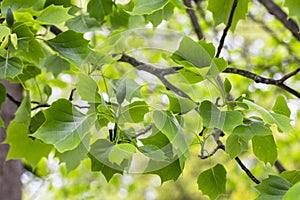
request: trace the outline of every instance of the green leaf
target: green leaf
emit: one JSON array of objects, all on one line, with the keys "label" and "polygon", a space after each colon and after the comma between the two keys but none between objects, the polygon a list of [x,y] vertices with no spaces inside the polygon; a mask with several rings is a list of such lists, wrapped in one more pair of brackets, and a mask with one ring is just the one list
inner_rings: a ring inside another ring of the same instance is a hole
[{"label": "green leaf", "polygon": [[23,123],[17,123],[14,119],[10,124],[8,128],[7,133],[8,133],[5,142],[6,143],[10,144],[10,148],[7,157],[7,159],[17,159],[24,158],[34,169],[42,157],[47,157],[53,147],[52,145],[46,144],[39,140],[30,138],[28,132],[29,130],[27,125]]},{"label": "green leaf", "polygon": [[283,197],[282,199],[285,200],[300,200],[299,192],[300,190],[300,182],[297,183],[290,188]]},{"label": "green leaf", "polygon": [[252,123],[244,125],[237,126],[229,136],[226,141],[226,152],[229,153],[230,157],[233,158],[240,154],[242,152],[247,150],[248,148],[248,141],[251,139],[255,136],[268,136],[272,134],[271,130],[263,124],[258,122],[252,122]]},{"label": "green leaf", "polygon": [[149,106],[145,103],[147,102],[141,101],[136,101],[132,103],[123,107],[122,110],[121,116],[120,120],[124,120],[124,122],[131,122],[138,123],[144,121],[144,115],[149,112]]},{"label": "green leaf", "polygon": [[65,58],[71,62],[75,67],[79,68],[83,65],[85,60],[87,57],[91,52],[88,46],[89,41],[88,41],[83,38],[83,34],[74,32],[75,31],[69,30],[58,35],[53,39],[46,41],[46,42],[52,49],[56,51],[64,58]]},{"label": "green leaf", "polygon": [[169,99],[169,110],[170,110],[174,113],[184,113],[188,112],[197,107],[197,106],[192,100],[178,96],[173,93],[167,91],[163,91],[163,93],[167,95]]},{"label": "green leaf", "polygon": [[289,11],[289,16],[293,16],[291,17],[295,16],[297,19],[299,23],[300,21],[300,12],[299,14],[300,7],[300,3],[299,1],[291,0],[285,0],[284,2],[284,6],[288,7]]},{"label": "green leaf", "polygon": [[277,98],[275,103],[272,109],[275,113],[281,114],[286,116],[289,117],[290,117],[291,112],[287,104],[285,97],[281,95],[280,94]]},{"label": "green leaf", "polygon": [[256,157],[262,161],[264,161],[265,163],[269,163],[268,162],[272,165],[274,164],[277,158],[277,148],[276,144],[272,135],[268,135],[266,136],[254,136],[252,139],[252,141],[253,151]]},{"label": "green leaf", "polygon": [[281,200],[284,195],[289,189],[291,186],[291,184],[284,179],[278,176],[270,175],[268,178],[263,180],[259,185],[255,186],[255,187],[260,193],[260,195],[255,199],[258,200],[264,200],[268,199],[277,200]]},{"label": "green leaf", "polygon": [[222,164],[218,164],[214,166],[214,167],[204,171],[198,176],[198,180],[197,181],[198,185],[198,189],[202,191],[203,194],[208,195],[211,199],[215,199],[221,194],[225,194],[226,192],[226,171]]},{"label": "green leaf", "polygon": [[138,147],[139,151],[152,160],[157,161],[166,161],[168,157],[165,154],[162,150],[157,147],[158,146],[153,145],[149,144],[151,145],[142,146]]},{"label": "green leaf", "polygon": [[28,66],[24,66],[23,69],[22,74],[19,75],[15,78],[13,79],[17,82],[23,81],[24,82],[32,78],[34,78],[38,75],[41,74],[41,69],[35,66],[31,65],[26,65]]},{"label": "green leaf", "polygon": [[43,112],[44,111],[39,111],[38,113],[34,115],[31,119],[30,126],[30,132],[33,133],[42,125],[45,121],[46,120],[44,115]]},{"label": "green leaf", "polygon": [[111,14],[112,12],[112,8],[113,4],[112,0],[90,0],[87,6],[87,10],[90,16],[91,17],[96,18],[99,22],[103,22],[105,16]]},{"label": "green leaf", "polygon": [[144,16],[138,15],[132,15],[134,16],[130,16],[129,19],[128,27],[131,29],[137,28],[144,25],[145,24],[145,20]]},{"label": "green leaf", "polygon": [[45,1],[43,0],[21,0],[23,1],[15,0],[4,0],[1,4],[1,11],[3,15],[7,15],[6,14],[9,8],[10,8],[14,11],[21,8],[32,8],[34,10],[41,10],[43,8]]},{"label": "green leaf", "polygon": [[290,171],[285,171],[280,174],[280,176],[288,181],[292,184],[294,185],[296,183],[300,181],[300,171],[298,170],[292,170]]},{"label": "green leaf", "polygon": [[187,142],[181,127],[177,120],[174,116],[170,111],[161,111],[155,110],[153,113],[153,118],[155,126],[164,134],[165,134],[173,146],[175,155],[179,155],[180,156],[185,153],[187,152],[187,148],[188,148]]},{"label": "green leaf", "polygon": [[196,69],[194,68],[183,68],[178,71],[185,79],[186,80],[191,84],[199,83],[200,82],[204,80],[203,76],[198,72],[192,69]]},{"label": "green leaf", "polygon": [[9,35],[11,32],[9,28],[5,26],[1,25],[0,28],[0,39],[1,43],[4,37]]},{"label": "green leaf", "polygon": [[[234,0],[221,0],[223,1],[215,0],[209,0],[207,9],[211,11],[212,12],[215,24],[217,25],[221,23],[227,24]],[[248,6],[249,0],[242,0],[238,2],[233,19],[232,24],[230,30],[234,31],[239,20],[247,18],[246,17],[246,15],[248,11]]]},{"label": "green leaf", "polygon": [[126,95],[126,84],[124,79],[123,79],[119,81],[117,85],[116,92],[116,96],[118,104],[120,104],[120,106],[125,99]]},{"label": "green leaf", "polygon": [[96,140],[91,146],[90,152],[88,154],[91,160],[92,166],[92,171],[101,171],[102,173],[105,177],[108,182],[112,177],[115,173],[123,174],[123,169],[125,168],[122,168],[114,163],[115,164],[110,163],[108,159],[108,158],[110,151],[115,147],[112,143],[108,141],[103,139]]},{"label": "green leaf", "polygon": [[242,152],[247,150],[248,148],[248,142],[246,141],[238,135],[236,134],[232,134],[227,138],[226,143],[226,152],[229,154],[232,159],[239,155]]},{"label": "green leaf", "polygon": [[84,14],[80,15],[79,15],[67,21],[66,24],[69,28],[77,32],[85,33],[86,32],[99,30],[99,27],[102,25],[94,18],[92,18],[86,15],[82,15]]},{"label": "green leaf", "polygon": [[0,79],[7,78],[13,78],[18,75],[21,74],[23,66],[23,64],[21,60],[19,58],[15,57],[8,58],[0,57]]},{"label": "green leaf", "polygon": [[263,119],[266,123],[272,124],[276,124],[278,126],[278,130],[282,132],[289,132],[293,130],[293,128],[290,123],[290,119],[284,115],[279,114],[275,113],[271,113],[262,107],[258,105],[251,101],[244,99],[243,102],[244,102],[248,105],[251,110],[255,111],[260,114]]},{"label": "green leaf", "polygon": [[76,168],[80,163],[86,156],[88,152],[89,148],[89,143],[91,135],[87,134],[89,135],[86,135],[76,148],[62,153],[58,152],[55,153],[55,156],[59,158],[60,163],[65,163],[66,165],[67,172],[69,172]]},{"label": "green leaf", "polygon": [[70,65],[67,61],[63,59],[59,56],[55,55],[49,55],[51,56],[47,56],[47,57],[44,64],[47,70],[47,72],[52,72],[52,73],[56,78],[62,71],[66,70],[68,70],[70,69]]},{"label": "green leaf", "polygon": [[[166,162],[162,162],[151,160],[148,163],[148,165],[146,169],[145,168],[146,174],[155,174],[159,176],[161,180],[161,183],[163,183],[170,180],[176,181],[182,173],[184,166],[183,164],[182,166],[180,159],[176,159],[176,160],[170,163]],[[158,169],[157,168],[157,166],[163,166],[159,169]],[[156,169],[158,170],[156,170],[152,170],[152,169]]]},{"label": "green leaf", "polygon": [[0,116],[0,128],[5,128],[5,125],[3,120]]},{"label": "green leaf", "polygon": [[7,12],[6,13],[6,22],[9,27],[13,27],[12,26],[14,22],[14,16],[11,8],[8,8]]},{"label": "green leaf", "polygon": [[64,8],[63,6],[51,5],[47,7],[46,7],[37,18],[36,20],[42,24],[57,24],[55,25],[62,23],[73,17],[68,14],[69,8]]},{"label": "green leaf", "polygon": [[127,160],[129,164],[131,162],[133,154],[136,150],[134,145],[125,143],[123,144],[119,144],[114,146],[110,152],[108,158],[108,160],[112,163],[116,163],[117,165],[121,165],[124,160]]},{"label": "green leaf", "polygon": [[[125,90],[126,93],[125,98],[128,102],[131,102],[134,97],[139,98],[143,98],[143,97],[140,92],[140,90],[142,86],[136,83],[133,79],[127,78],[122,78],[124,79],[113,80],[114,87],[121,92],[119,93],[124,95],[124,90],[122,90],[122,87],[126,87]],[[127,86],[122,86],[122,85],[126,85]]]},{"label": "green leaf", "polygon": [[211,44],[204,43],[203,41],[198,42],[198,43],[186,36],[184,36],[180,43],[179,49],[175,51],[171,57],[174,61],[185,66],[190,67],[195,66],[199,68],[208,67],[210,66],[212,61],[212,57],[214,56],[214,46]]},{"label": "green leaf", "polygon": [[71,0],[46,0],[44,7],[47,7],[51,5],[51,4],[58,5],[63,5],[64,7],[68,7],[72,6]]},{"label": "green leaf", "polygon": [[210,78],[214,78],[218,76],[220,73],[224,71],[227,66],[227,62],[222,58],[213,58],[211,64],[210,68],[206,75],[206,77]]},{"label": "green leaf", "polygon": [[242,124],[243,118],[242,114],[240,112],[236,111],[219,111],[219,109],[213,104],[209,101],[203,101],[200,106],[200,113],[203,119],[203,122],[204,126],[211,128],[218,128],[226,132],[230,133],[237,126],[241,124]]},{"label": "green leaf", "polygon": [[34,136],[49,144],[53,144],[58,151],[62,153],[66,151],[71,150],[78,146],[81,141],[85,136],[88,132],[93,124],[96,120],[96,116],[94,114],[90,114],[86,115],[80,112],[72,106],[71,102],[64,99],[60,99],[55,102],[46,110],[44,112],[46,120],[44,124],[37,130]]},{"label": "green leaf", "polygon": [[1,110],[2,104],[5,102],[6,98],[6,88],[4,84],[0,82],[0,112]]},{"label": "green leaf", "polygon": [[15,114],[15,119],[14,119],[16,123],[20,123],[24,124],[28,127],[30,123],[31,117],[31,112],[30,97],[29,93],[27,90],[26,95],[23,99],[20,106],[19,105],[18,109]]},{"label": "green leaf", "polygon": [[78,73],[78,82],[76,86],[78,92],[82,100],[94,103],[100,103],[102,102],[102,98],[100,94],[99,93],[98,85],[97,84],[90,76],[80,73],[79,75]]},{"label": "green leaf", "polygon": [[174,8],[175,7],[171,4],[173,3],[169,3],[161,9],[156,11],[151,14],[145,15],[146,19],[152,23],[154,27],[156,27],[164,20],[168,20],[172,17]]},{"label": "green leaf", "polygon": [[146,0],[134,0],[134,7],[132,11],[133,12],[128,12],[133,15],[138,15],[149,14],[153,13],[153,12],[163,8],[168,2],[168,0],[154,0],[150,1]]},{"label": "green leaf", "polygon": [[228,96],[232,88],[232,86],[229,80],[230,79],[225,78],[224,85],[225,91]]}]

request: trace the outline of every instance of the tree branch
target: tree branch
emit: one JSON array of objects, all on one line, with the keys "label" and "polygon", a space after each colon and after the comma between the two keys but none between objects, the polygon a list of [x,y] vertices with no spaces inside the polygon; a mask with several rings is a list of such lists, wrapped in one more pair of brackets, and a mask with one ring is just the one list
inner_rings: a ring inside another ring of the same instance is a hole
[{"label": "tree branch", "polygon": [[219,57],[222,49],[224,45],[225,39],[230,28],[231,27],[234,15],[238,2],[238,0],[234,0],[231,10],[230,15],[228,21],[221,37],[221,39],[217,50],[216,57],[217,58]]},{"label": "tree branch", "polygon": [[132,139],[135,139],[142,135],[146,134],[147,132],[151,130],[153,125],[151,124],[142,131],[133,136]]},{"label": "tree branch", "polygon": [[259,184],[260,184],[260,182],[251,172],[242,162],[239,158],[240,157],[235,157],[235,159],[241,168],[248,176],[254,183]]},{"label": "tree branch", "polygon": [[260,83],[274,85],[281,88],[300,99],[300,94],[299,92],[284,84],[284,80],[285,81],[289,78],[297,74],[300,70],[298,67],[295,71],[283,76],[282,78],[277,80],[263,77],[259,75],[253,73],[242,69],[232,68],[227,68],[222,72],[225,73],[237,74],[253,80],[257,83]]},{"label": "tree branch", "polygon": [[7,98],[11,101],[17,106],[19,107],[21,104],[21,102],[14,99],[15,98],[8,93],[6,93]]},{"label": "tree branch", "polygon": [[161,81],[166,87],[174,92],[180,96],[188,99],[192,100],[192,98],[184,92],[169,82],[165,77],[166,75],[175,74],[177,69],[178,70],[182,68],[183,67],[165,68],[158,68],[146,63],[141,62],[132,57],[129,56],[125,54],[122,54],[121,58],[117,61],[121,62],[125,62],[130,64],[139,70],[145,71],[155,76],[161,80]]},{"label": "tree branch", "polygon": [[271,0],[259,0],[260,3],[272,14],[289,30],[298,41],[300,41],[300,33],[298,24],[292,19],[290,18],[288,18],[287,14],[277,5]]},{"label": "tree branch", "polygon": [[[224,132],[222,130],[215,128],[213,134],[215,142],[216,140],[217,146],[212,152],[207,155],[203,155],[202,150],[201,153],[199,156],[201,159],[206,159],[212,156],[220,149],[224,151],[225,151],[225,145],[221,142],[219,138],[224,136]],[[236,160],[238,164],[241,168],[248,176],[254,183],[259,184],[260,182],[252,173],[242,162],[239,158],[240,157],[235,157],[235,161]]]},{"label": "tree branch", "polygon": [[183,0],[184,4],[187,8],[186,7],[186,12],[187,12],[190,18],[192,25],[197,36],[199,40],[203,39],[204,36],[202,30],[200,26],[196,15],[193,9],[192,10],[191,0]]}]

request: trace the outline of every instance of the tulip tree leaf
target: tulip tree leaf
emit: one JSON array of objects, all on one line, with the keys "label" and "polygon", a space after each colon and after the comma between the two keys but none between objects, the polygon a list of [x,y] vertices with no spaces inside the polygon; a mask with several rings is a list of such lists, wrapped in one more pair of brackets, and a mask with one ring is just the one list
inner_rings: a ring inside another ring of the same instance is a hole
[{"label": "tulip tree leaf", "polygon": [[237,126],[241,124],[242,124],[243,118],[242,114],[240,112],[236,111],[221,111],[213,104],[209,101],[203,101],[200,106],[200,113],[203,119],[203,122],[204,126],[211,128],[218,128],[225,131],[226,132],[232,132],[233,129]]},{"label": "tulip tree leaf", "polygon": [[221,194],[225,194],[226,192],[226,172],[225,168],[220,164],[218,164],[213,167],[209,169],[202,172],[198,177],[197,184],[198,182],[198,189],[202,191],[204,195],[208,195],[211,199],[215,199]]},{"label": "tulip tree leaf", "polygon": [[278,176],[270,175],[268,178],[263,180],[259,185],[255,186],[255,188],[259,191],[260,195],[255,199],[258,200],[263,200],[268,199],[277,200],[281,200],[286,192],[288,191],[291,186],[291,184],[283,178],[282,178]]},{"label": "tulip tree leaf", "polygon": [[34,137],[41,139],[44,143],[53,144],[58,151],[62,153],[69,150],[76,148],[88,132],[95,121],[97,117],[93,114],[86,115],[80,112],[72,106],[71,102],[67,100],[63,99],[59,99],[50,106],[44,113],[46,120],[44,124],[38,129],[34,135]]},{"label": "tulip tree leaf", "polygon": [[69,30],[62,33],[61,33],[54,38],[50,40],[46,41],[46,42],[52,49],[56,51],[64,58],[65,58],[71,62],[75,67],[79,68],[84,64],[85,60],[91,52],[88,46],[88,41],[83,38],[83,34],[75,32],[71,30]]}]

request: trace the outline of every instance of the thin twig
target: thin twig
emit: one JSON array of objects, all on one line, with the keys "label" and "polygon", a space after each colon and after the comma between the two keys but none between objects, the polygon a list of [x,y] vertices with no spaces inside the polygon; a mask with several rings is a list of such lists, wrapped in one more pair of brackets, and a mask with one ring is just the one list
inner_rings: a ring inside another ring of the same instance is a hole
[{"label": "thin twig", "polygon": [[231,10],[228,21],[221,37],[221,39],[217,50],[216,57],[217,58],[219,57],[222,49],[224,45],[225,39],[230,28],[231,27],[234,15],[238,2],[238,0],[234,0]]},{"label": "thin twig", "polygon": [[187,12],[190,18],[192,25],[197,36],[199,40],[203,39],[204,36],[202,30],[200,26],[196,15],[193,9],[192,10],[191,0],[183,0],[184,3],[187,8],[186,9]]},{"label": "thin twig", "polygon": [[254,183],[259,184],[260,184],[260,182],[252,173],[242,162],[239,158],[240,157],[235,157],[235,159],[241,168],[248,176]]},{"label": "thin twig", "polygon": [[284,81],[298,73],[300,70],[298,69],[284,76],[280,79],[277,80],[263,77],[259,75],[253,73],[242,69],[232,68],[227,68],[222,72],[225,73],[237,74],[253,80],[257,83],[262,83],[267,84],[274,85],[281,88],[297,97],[298,98],[300,99],[300,94],[299,92],[284,84]]},{"label": "thin twig", "polygon": [[74,92],[76,91],[76,88],[73,88],[71,91],[69,98],[69,101],[72,101],[73,99]]},{"label": "thin twig", "polygon": [[291,32],[298,41],[300,41],[300,32],[298,24],[292,19],[290,18],[288,18],[287,14],[276,4],[271,0],[259,0],[260,3],[272,14]]},{"label": "thin twig", "polygon": [[142,131],[133,136],[132,139],[135,139],[142,135],[146,134],[147,132],[151,130],[153,125],[152,124],[147,127]]},{"label": "thin twig", "polygon": [[47,108],[51,106],[48,104],[40,104],[36,106],[32,108],[31,107],[31,111],[33,111],[39,108]]}]

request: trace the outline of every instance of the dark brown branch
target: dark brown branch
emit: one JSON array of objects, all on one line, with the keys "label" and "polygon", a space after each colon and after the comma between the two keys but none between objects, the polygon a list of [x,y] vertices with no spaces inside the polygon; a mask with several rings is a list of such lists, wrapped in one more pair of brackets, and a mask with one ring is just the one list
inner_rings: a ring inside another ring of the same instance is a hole
[{"label": "dark brown branch", "polygon": [[135,139],[142,135],[146,134],[146,133],[152,129],[152,124],[147,127],[142,131],[133,136],[132,139]]},{"label": "dark brown branch", "polygon": [[286,170],[280,162],[281,161],[276,160],[275,164],[274,165],[278,171],[280,173],[285,172],[283,171],[287,171]]},{"label": "dark brown branch", "polygon": [[[218,129],[215,128],[214,131],[213,135],[215,142],[216,140],[217,146],[212,152],[207,155],[203,155],[203,153],[201,150],[201,155],[198,156],[202,159],[206,159],[212,156],[220,149],[224,151],[225,151],[225,145],[221,142],[219,138],[224,136],[224,132],[222,130]],[[240,157],[235,157],[235,161],[236,160],[238,164],[241,168],[248,176],[254,183],[259,184],[260,182],[252,173],[242,162],[239,158]]]},{"label": "dark brown branch", "polygon": [[300,33],[298,24],[292,19],[290,18],[288,18],[287,14],[277,5],[271,0],[259,0],[260,3],[272,14],[289,30],[298,41],[300,41]]},{"label": "dark brown branch", "polygon": [[235,157],[235,159],[241,168],[248,176],[254,183],[259,184],[260,184],[260,182],[251,172],[242,162],[238,157]]},{"label": "dark brown branch", "polygon": [[69,101],[72,101],[73,99],[74,92],[76,91],[76,88],[73,88],[71,91],[69,98]]},{"label": "dark brown branch", "polygon": [[58,34],[62,33],[62,29],[61,31],[57,26],[51,25],[50,28],[50,30],[53,34],[58,35]]},{"label": "dark brown branch", "polygon": [[14,99],[15,98],[8,93],[6,93],[7,98],[11,101],[16,105],[19,107],[21,104],[21,102]]},{"label": "dark brown branch", "polygon": [[298,73],[300,70],[300,69],[296,69],[296,70],[284,76],[280,79],[277,80],[263,77],[261,76],[245,70],[234,68],[227,68],[222,72],[225,73],[237,74],[253,80],[257,83],[260,83],[274,85],[283,89],[300,99],[300,94],[299,92],[284,84],[284,81]]},{"label": "dark brown branch", "polygon": [[193,9],[192,10],[191,0],[183,0],[184,3],[187,8],[186,11],[188,14],[190,18],[192,25],[197,36],[199,40],[203,39],[204,36],[202,30],[200,26],[196,15]]},{"label": "dark brown branch", "polygon": [[39,108],[47,108],[51,106],[48,104],[40,104],[36,106],[32,108],[31,107],[31,111],[33,111]]},{"label": "dark brown branch", "polygon": [[192,98],[184,92],[169,82],[165,77],[166,75],[175,74],[176,72],[176,70],[181,69],[181,67],[167,68],[158,68],[146,63],[141,62],[132,57],[129,56],[125,54],[122,54],[121,58],[117,61],[121,62],[125,62],[130,64],[136,68],[136,69],[145,71],[155,76],[160,79],[163,84],[168,88],[180,96],[188,99],[192,100]]},{"label": "dark brown branch", "polygon": [[216,57],[217,58],[219,57],[222,49],[224,45],[225,39],[230,28],[231,27],[234,15],[238,2],[238,0],[234,0],[231,10],[228,21],[221,37],[221,39],[217,50]]}]

